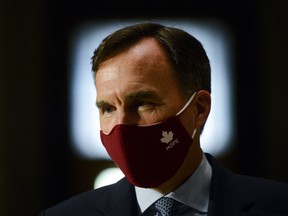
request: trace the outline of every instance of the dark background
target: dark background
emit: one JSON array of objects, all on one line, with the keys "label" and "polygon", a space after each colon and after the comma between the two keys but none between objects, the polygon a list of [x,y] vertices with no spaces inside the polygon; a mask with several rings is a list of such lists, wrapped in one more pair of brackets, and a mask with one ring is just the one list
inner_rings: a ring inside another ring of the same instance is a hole
[{"label": "dark background", "polygon": [[179,1],[136,1],[100,1],[51,1],[29,0],[16,2],[0,0],[0,216],[38,215],[39,211],[74,195],[92,188],[95,175],[104,167],[112,166],[112,162],[102,161],[92,161],[79,158],[71,151],[69,135],[69,92],[68,88],[70,68],[68,57],[69,46],[68,39],[72,30],[85,21],[115,18],[141,18],[145,19],[166,17],[205,18],[214,18],[227,24],[234,39],[234,67],[235,88],[236,134],[234,146],[228,155],[219,159],[230,169],[238,173],[264,177],[288,183],[287,159],[288,145],[287,141],[288,101],[286,88],[288,84],[288,1],[253,1],[249,0],[235,1],[187,1],[183,4]]}]

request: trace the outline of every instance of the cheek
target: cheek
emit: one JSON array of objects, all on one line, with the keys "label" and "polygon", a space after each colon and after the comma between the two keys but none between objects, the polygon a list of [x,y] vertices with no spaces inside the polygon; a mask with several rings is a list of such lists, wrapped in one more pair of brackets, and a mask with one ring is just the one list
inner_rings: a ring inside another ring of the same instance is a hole
[{"label": "cheek", "polygon": [[169,118],[176,114],[175,113],[175,112],[170,110],[164,109],[158,108],[160,109],[154,109],[153,111],[149,112],[144,112],[139,115],[139,125],[150,125],[158,123],[165,121]]},{"label": "cheek", "polygon": [[155,113],[150,113],[146,114],[148,113],[143,114],[143,113],[139,115],[139,120],[138,124],[141,125],[150,125],[161,122],[162,120],[162,119],[158,114],[154,112]]}]

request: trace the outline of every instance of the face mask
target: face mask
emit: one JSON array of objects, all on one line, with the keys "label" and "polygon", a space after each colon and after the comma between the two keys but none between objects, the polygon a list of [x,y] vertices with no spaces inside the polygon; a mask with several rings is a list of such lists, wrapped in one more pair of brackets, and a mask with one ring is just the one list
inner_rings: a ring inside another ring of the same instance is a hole
[{"label": "face mask", "polygon": [[193,100],[195,92],[184,107],[173,117],[163,122],[151,125],[145,126],[125,125],[121,124],[114,127],[111,132],[107,135],[100,131],[101,140],[108,153],[112,159],[122,171],[130,183],[136,186],[147,188],[154,188],[162,184],[174,176],[181,166],[186,156],[193,141],[196,130],[195,128],[192,138],[180,121],[179,116]]}]

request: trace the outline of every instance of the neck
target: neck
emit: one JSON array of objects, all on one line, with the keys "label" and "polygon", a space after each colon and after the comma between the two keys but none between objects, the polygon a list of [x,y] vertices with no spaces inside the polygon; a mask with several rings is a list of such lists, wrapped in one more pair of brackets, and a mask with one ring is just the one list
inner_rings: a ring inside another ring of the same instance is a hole
[{"label": "neck", "polygon": [[158,187],[154,189],[164,194],[168,194],[170,192],[174,190],[189,178],[195,171],[198,167],[201,162],[203,155],[202,148],[201,150],[199,142],[193,142],[187,155],[182,165],[175,175],[170,179]]}]

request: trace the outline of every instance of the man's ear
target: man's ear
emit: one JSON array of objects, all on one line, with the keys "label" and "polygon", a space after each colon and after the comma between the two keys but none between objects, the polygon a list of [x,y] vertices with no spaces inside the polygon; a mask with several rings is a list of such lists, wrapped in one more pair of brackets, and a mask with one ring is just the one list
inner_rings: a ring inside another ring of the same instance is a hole
[{"label": "man's ear", "polygon": [[202,90],[196,93],[198,94],[195,95],[195,99],[196,117],[195,121],[196,125],[196,128],[198,128],[202,127],[205,123],[209,115],[211,107],[211,96],[209,92],[205,90]]}]

